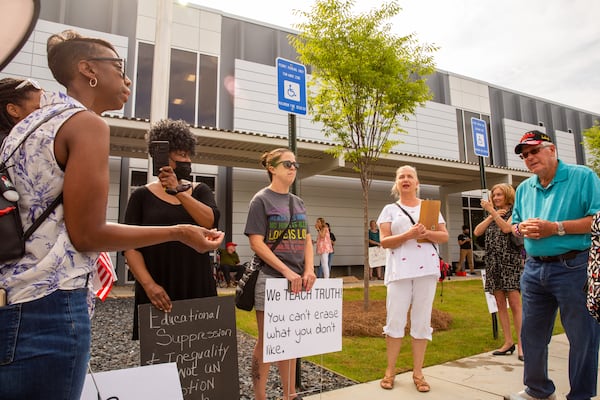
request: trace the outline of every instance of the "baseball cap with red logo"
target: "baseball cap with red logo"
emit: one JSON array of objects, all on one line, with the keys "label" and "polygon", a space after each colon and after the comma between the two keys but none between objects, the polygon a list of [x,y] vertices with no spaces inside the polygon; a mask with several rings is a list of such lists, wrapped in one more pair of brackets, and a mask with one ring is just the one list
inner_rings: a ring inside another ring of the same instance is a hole
[{"label": "baseball cap with red logo", "polygon": [[519,144],[515,148],[515,154],[521,154],[523,145],[538,145],[542,143],[542,142],[546,142],[553,143],[551,138],[546,134],[537,130],[533,130],[525,133],[520,140]]}]

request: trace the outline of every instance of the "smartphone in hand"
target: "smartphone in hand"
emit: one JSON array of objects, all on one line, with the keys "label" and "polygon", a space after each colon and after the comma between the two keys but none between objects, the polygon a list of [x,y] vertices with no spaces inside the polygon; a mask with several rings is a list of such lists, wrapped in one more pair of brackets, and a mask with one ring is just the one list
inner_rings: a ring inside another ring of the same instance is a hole
[{"label": "smartphone in hand", "polygon": [[489,193],[488,189],[482,189],[481,192],[482,200],[489,201]]},{"label": "smartphone in hand", "polygon": [[158,176],[160,172],[160,168],[164,167],[169,165],[169,141],[152,141],[149,148],[151,156],[153,160],[153,175]]}]

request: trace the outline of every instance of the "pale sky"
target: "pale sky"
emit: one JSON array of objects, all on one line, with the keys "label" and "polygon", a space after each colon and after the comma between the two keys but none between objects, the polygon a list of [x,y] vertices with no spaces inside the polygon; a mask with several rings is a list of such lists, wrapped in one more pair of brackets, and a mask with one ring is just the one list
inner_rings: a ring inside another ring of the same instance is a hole
[{"label": "pale sky", "polygon": [[[441,48],[435,54],[436,68],[484,81],[498,86],[594,113],[600,115],[600,24],[600,0],[398,0],[402,10],[392,22],[394,34],[403,35],[414,33],[420,42],[434,44]],[[301,22],[292,10],[297,9],[309,11],[313,0],[188,0],[194,3],[232,14],[279,26],[293,28],[294,23]],[[382,0],[355,0],[355,11],[362,12],[382,4]]]}]

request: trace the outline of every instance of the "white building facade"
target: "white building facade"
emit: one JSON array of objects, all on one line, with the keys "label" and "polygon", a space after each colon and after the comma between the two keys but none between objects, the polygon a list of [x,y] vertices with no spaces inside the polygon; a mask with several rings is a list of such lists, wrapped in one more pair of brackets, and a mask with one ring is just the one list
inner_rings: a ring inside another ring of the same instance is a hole
[{"label": "white building facade", "polygon": [[[168,117],[187,121],[199,137],[198,158],[194,160],[194,178],[213,187],[221,213],[220,229],[226,231],[228,240],[238,243],[238,252],[243,260],[249,260],[251,252],[243,232],[249,200],[256,191],[269,183],[266,172],[258,167],[261,152],[286,144],[288,136],[288,115],[277,108],[276,57],[296,60],[296,55],[287,38],[293,31],[211,9],[174,2],[171,29]],[[470,121],[473,116],[487,122],[491,157],[486,158],[487,187],[502,181],[516,185],[530,175],[512,149],[526,130],[536,129],[546,132],[555,140],[561,160],[585,165],[582,131],[592,126],[600,115],[509,90],[453,73],[438,70],[427,80],[434,97],[402,126],[407,132],[393,151],[380,162],[369,194],[369,219],[376,219],[383,206],[393,200],[390,195],[394,170],[404,164],[416,165],[422,183],[421,198],[440,198],[450,234],[449,243],[441,249],[447,260],[458,260],[457,237],[464,223],[473,227],[484,217],[479,205],[480,183],[478,157],[474,155]],[[64,90],[53,78],[47,67],[45,49],[47,36],[65,29],[73,29],[85,35],[105,38],[115,45],[120,55],[127,59],[127,73],[133,82],[131,99],[124,109],[105,116],[111,128],[111,179],[108,220],[122,221],[130,190],[146,182],[148,163],[142,135],[149,126],[153,63],[158,0],[44,0],[35,30],[18,56],[1,72],[0,76],[29,77],[37,79],[46,90]],[[297,116],[298,161],[302,164],[297,185],[298,193],[305,201],[310,219],[324,217],[337,237],[333,265],[337,267],[359,266],[363,264],[364,233],[361,185],[350,166],[323,153],[332,144],[308,116]],[[119,266],[120,283],[128,280],[122,256],[113,254]],[[349,270],[337,268],[338,276]]]}]

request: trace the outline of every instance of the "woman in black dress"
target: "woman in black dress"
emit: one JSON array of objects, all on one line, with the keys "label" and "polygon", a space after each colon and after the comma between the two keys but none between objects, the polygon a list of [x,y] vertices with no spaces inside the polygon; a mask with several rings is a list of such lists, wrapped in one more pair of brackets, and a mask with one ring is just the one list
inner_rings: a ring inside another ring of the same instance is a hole
[{"label": "woman in black dress", "polygon": [[[481,206],[488,212],[488,216],[474,229],[474,234],[479,237],[485,233],[485,248],[486,252],[485,261],[486,273],[485,290],[494,295],[498,308],[498,315],[504,335],[504,343],[501,348],[493,352],[493,355],[502,355],[513,354],[515,347],[510,327],[510,322],[506,304],[508,300],[512,313],[517,337],[520,338],[522,309],[520,291],[520,279],[523,268],[523,260],[520,249],[516,248],[511,242],[512,229],[511,225],[512,219],[512,208],[515,197],[515,192],[511,185],[503,183],[494,186],[491,191],[491,201],[481,199]],[[518,357],[522,362],[523,356],[520,340],[518,346]]]},{"label": "woman in black dress", "polygon": [[[195,154],[196,139],[183,121],[161,120],[152,126],[148,135],[148,142],[157,141],[169,141],[169,165],[161,167],[157,180],[135,190],[132,194],[127,207],[125,222],[129,224],[146,225],[162,225],[189,224],[199,225],[209,229],[217,226],[220,214],[211,189],[204,183],[192,184],[187,180],[191,173],[191,156]],[[169,312],[172,307],[171,301],[216,296],[216,284],[212,273],[211,260],[208,253],[198,253],[191,248],[179,242],[167,242],[161,244],[125,251],[128,265],[136,280],[133,338],[138,339],[137,305],[150,303],[160,310]]]}]

